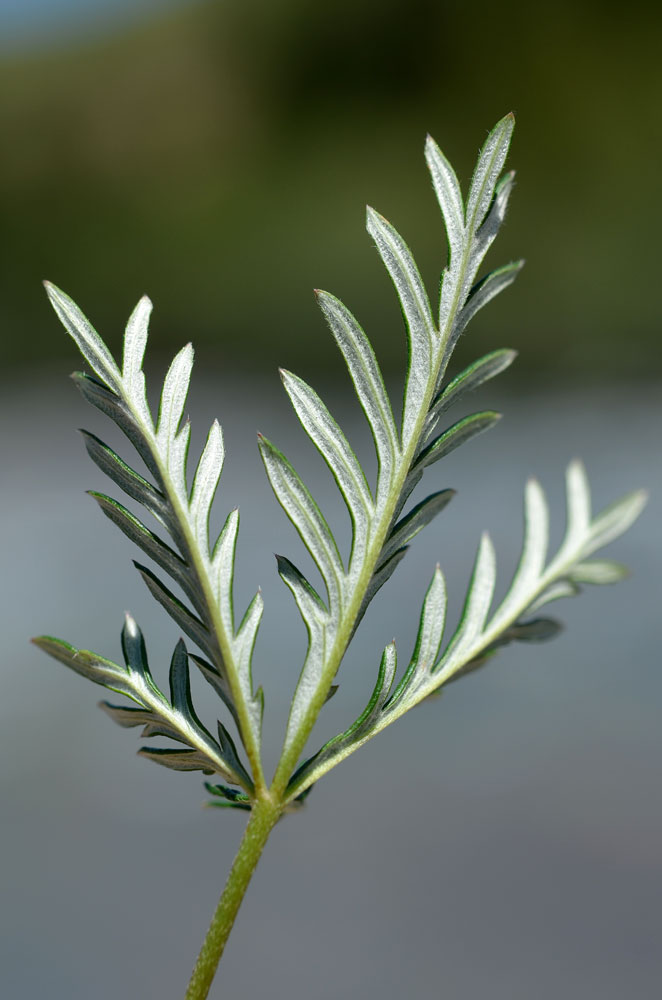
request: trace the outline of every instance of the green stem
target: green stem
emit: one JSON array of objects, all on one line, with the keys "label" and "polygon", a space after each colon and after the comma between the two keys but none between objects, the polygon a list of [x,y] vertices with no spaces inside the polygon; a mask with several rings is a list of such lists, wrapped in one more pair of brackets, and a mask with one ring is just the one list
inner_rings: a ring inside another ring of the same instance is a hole
[{"label": "green stem", "polygon": [[205,1000],[208,996],[218,965],[241,903],[268,838],[282,811],[282,804],[276,804],[270,799],[261,799],[255,803],[227,881],[200,952],[187,989],[185,1000]]}]

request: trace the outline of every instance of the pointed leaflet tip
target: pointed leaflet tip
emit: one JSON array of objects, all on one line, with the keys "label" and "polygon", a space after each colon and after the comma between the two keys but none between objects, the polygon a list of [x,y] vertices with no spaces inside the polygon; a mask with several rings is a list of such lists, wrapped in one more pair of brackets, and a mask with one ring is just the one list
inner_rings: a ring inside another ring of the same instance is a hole
[{"label": "pointed leaflet tip", "polygon": [[138,638],[141,633],[136,621],[128,611],[126,611],[124,625],[128,636],[133,639]]}]

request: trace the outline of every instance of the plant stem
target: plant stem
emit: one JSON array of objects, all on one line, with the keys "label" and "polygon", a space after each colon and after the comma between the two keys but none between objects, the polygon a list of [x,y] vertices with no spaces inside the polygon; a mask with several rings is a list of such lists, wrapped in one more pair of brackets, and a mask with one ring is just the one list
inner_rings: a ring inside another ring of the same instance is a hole
[{"label": "plant stem", "polygon": [[185,1000],[203,1000],[207,997],[226,943],[242,901],[267,840],[282,811],[282,805],[265,798],[256,801],[224,889],[200,952],[187,989]]}]

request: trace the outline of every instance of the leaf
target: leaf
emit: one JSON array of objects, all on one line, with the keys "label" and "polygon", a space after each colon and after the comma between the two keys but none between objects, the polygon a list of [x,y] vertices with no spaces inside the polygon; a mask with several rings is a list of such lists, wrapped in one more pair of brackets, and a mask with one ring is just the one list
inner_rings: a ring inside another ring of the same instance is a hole
[{"label": "leaf", "polygon": [[355,628],[357,627],[369,605],[377,593],[390,578],[408,550],[408,546],[403,546],[378,565],[373,574],[366,590],[363,602],[357,618]]},{"label": "leaf", "polygon": [[496,561],[491,539],[487,533],[483,533],[476,558],[459,625],[440,664],[439,670],[442,674],[447,670],[449,661],[453,658],[466,657],[466,652],[476,641],[484,629],[493,596],[496,579]]},{"label": "leaf", "polygon": [[190,510],[190,518],[196,538],[203,552],[209,552],[209,541],[208,528],[211,506],[221,477],[224,461],[224,447],[222,431],[218,421],[214,420],[209,432],[205,446],[198,463],[193,482],[189,504]]},{"label": "leaf", "polygon": [[188,657],[184,642],[180,639],[175,648],[171,661],[169,676],[170,696],[173,708],[181,714],[189,724],[201,727],[201,724],[195,712],[191,697]]},{"label": "leaf", "polygon": [[568,579],[558,579],[546,589],[532,603],[528,605],[528,613],[533,613],[545,605],[555,600],[568,597],[576,596],[580,591],[580,587]]},{"label": "leaf", "polygon": [[454,170],[432,138],[428,135],[425,147],[425,157],[432,179],[434,188],[444,219],[448,241],[450,262],[454,264],[461,256],[464,239],[464,208],[459,184]]},{"label": "leaf", "polygon": [[281,370],[282,381],[294,408],[305,430],[324,458],[338,485],[351,517],[355,535],[362,532],[364,538],[369,519],[374,509],[371,495],[363,470],[342,431],[318,395],[301,379],[287,371]]},{"label": "leaf", "polygon": [[189,388],[193,362],[193,349],[191,344],[187,344],[178,353],[173,360],[166,375],[162,391],[156,432],[158,441],[161,445],[168,440],[172,441],[176,436],[182,420],[184,408]]},{"label": "leaf", "polygon": [[148,747],[143,747],[138,750],[139,755],[174,770],[181,771],[191,771],[200,770],[205,774],[214,774],[214,769],[210,767],[209,759],[205,754],[193,749],[172,749]]},{"label": "leaf", "polygon": [[381,659],[377,681],[367,705],[360,715],[347,730],[330,740],[311,758],[302,764],[293,775],[287,789],[288,797],[293,799],[300,794],[298,790],[304,778],[309,783],[315,780],[314,775],[315,769],[332,757],[341,759],[353,745],[358,745],[365,733],[369,731],[375,720],[380,713],[389,695],[397,667],[397,657],[395,644],[391,643],[385,649]]},{"label": "leaf", "polygon": [[263,782],[259,751],[259,722],[262,710],[262,695],[250,689],[250,659],[261,615],[262,597],[253,600],[242,628],[235,635],[232,605],[234,559],[238,514],[232,512],[217,545],[216,560],[211,556],[208,533],[210,511],[222,471],[224,454],[222,432],[216,420],[212,425],[189,491],[187,483],[187,462],[191,428],[184,415],[193,362],[193,351],[190,343],[177,353],[168,370],[162,388],[156,429],[147,404],[143,366],[151,307],[150,299],[142,298],[129,319],[125,332],[122,370],[121,374],[107,348],[68,297],[49,287],[49,293],[60,316],[99,378],[78,374],[73,377],[85,398],[118,425],[139,453],[155,483],[148,481],[94,435],[85,434],[86,449],[99,467],[133,499],[138,501],[161,522],[173,541],[173,549],[120,503],[98,493],[94,495],[108,517],[177,582],[193,606],[193,613],[146,568],[140,569],[153,595],[212,662],[211,670],[222,676],[223,695],[237,723],[255,772]]},{"label": "leaf", "polygon": [[380,478],[383,483],[387,480],[399,449],[398,438],[391,406],[373,349],[365,334],[355,319],[342,302],[328,293],[317,290],[317,299],[346,363],[361,406],[369,423],[374,440],[380,468]]},{"label": "leaf", "polygon": [[412,471],[423,469],[449,454],[458,447],[470,440],[477,435],[489,429],[501,419],[501,414],[491,411],[482,411],[461,419],[436,438],[421,452]]},{"label": "leaf", "polygon": [[189,658],[196,664],[205,680],[209,683],[222,700],[233,716],[238,726],[237,712],[232,693],[229,686],[227,677],[222,674],[216,667],[201,657],[193,653],[189,653]]},{"label": "leaf", "polygon": [[608,560],[594,560],[577,564],[571,571],[570,578],[574,583],[583,584],[613,584],[627,578],[629,574],[628,568],[619,563]]},{"label": "leaf", "polygon": [[133,618],[127,614],[122,634],[122,644],[126,665],[122,667],[91,652],[78,649],[52,637],[40,637],[32,641],[50,655],[92,681],[129,698],[137,707],[125,707],[102,702],[100,707],[123,728],[143,726],[143,737],[164,736],[185,744],[186,749],[142,748],[140,754],[177,770],[202,770],[208,773],[217,773],[234,784],[241,784],[249,793],[253,788],[251,780],[237,757],[234,745],[224,737],[222,743],[217,743],[198,719],[191,701],[187,651],[181,639],[175,648],[170,667],[170,702],[159,690],[150,672],[143,635]]},{"label": "leaf", "polygon": [[90,496],[96,501],[103,512],[128,538],[136,544],[173,578],[195,604],[200,605],[200,596],[193,588],[186,565],[173,549],[169,547],[121,504],[105,495],[94,491],[88,491]]},{"label": "leaf", "polygon": [[143,431],[137,423],[135,418],[124,401],[114,393],[106,388],[93,377],[78,372],[72,374],[72,379],[87,402],[94,406],[111,419],[122,431],[134,447],[152,475],[156,478],[158,487],[162,486],[160,466]]},{"label": "leaf", "polygon": [[147,296],[143,296],[134,310],[126,326],[124,340],[122,379],[127,392],[133,399],[136,406],[145,422],[151,424],[151,416],[146,396],[145,378],[142,369],[142,365],[148,337],[148,326],[153,305]]},{"label": "leaf", "polygon": [[517,623],[510,628],[504,635],[507,640],[528,641],[536,642],[547,641],[556,637],[564,628],[557,620],[541,618]]},{"label": "leaf", "polygon": [[89,432],[82,430],[82,434],[88,455],[103,472],[131,498],[142,504],[146,509],[163,523],[167,521],[167,503],[162,493],[130,467],[107,445],[94,435]]},{"label": "leaf", "polygon": [[432,359],[433,338],[437,335],[427,295],[417,267],[408,248],[393,226],[372,209],[367,209],[367,229],[375,241],[379,253],[396,289],[407,327],[409,342],[409,361],[405,391],[405,398],[401,437],[404,445],[415,431],[420,402],[426,391]]},{"label": "leaf", "polygon": [[87,650],[81,650],[59,639],[49,636],[39,636],[32,640],[33,644],[52,657],[61,662],[82,676],[92,681],[118,693],[133,697],[132,690],[130,686],[127,671],[117,664]]},{"label": "leaf", "polygon": [[335,540],[322,514],[312,496],[284,455],[265,438],[259,434],[259,448],[271,486],[279,502],[297,530],[304,544],[313,557],[327,587],[331,605],[337,605],[341,589],[341,579],[345,574]]},{"label": "leaf", "polygon": [[547,552],[549,532],[549,515],[545,495],[537,481],[532,479],[527,482],[525,494],[525,532],[522,552],[517,569],[507,595],[494,616],[493,628],[498,629],[501,623],[512,619],[516,609],[526,605],[527,596],[534,592],[543,574]]},{"label": "leaf", "polygon": [[496,237],[504,220],[508,203],[514,184],[515,172],[511,171],[500,179],[496,186],[493,200],[489,211],[476,236],[472,258],[473,269],[474,273]]},{"label": "leaf", "polygon": [[438,659],[444,630],[447,604],[445,581],[438,564],[426,595],[421,613],[415,647],[410,662],[397,687],[388,702],[388,708],[392,709],[400,700],[417,687],[418,682],[433,671]]},{"label": "leaf", "polygon": [[473,176],[467,201],[466,216],[466,225],[470,231],[475,232],[483,221],[492,202],[497,182],[505,162],[515,122],[513,114],[509,114],[499,121],[490,133],[481,151]]},{"label": "leaf", "polygon": [[228,807],[247,810],[251,810],[251,802],[249,797],[236,789],[218,784],[214,785],[205,781],[205,788],[214,797],[219,798],[224,801],[212,801],[207,805],[218,807]]},{"label": "leaf", "polygon": [[[524,266],[524,261],[520,260],[500,267],[490,272],[475,285],[471,289],[464,305],[459,312],[453,328],[452,341],[455,342],[476,314],[482,308],[502,291],[512,284]],[[514,352],[508,364],[514,359]]]},{"label": "leaf", "polygon": [[454,490],[447,489],[430,495],[413,508],[407,515],[397,522],[390,533],[380,556],[379,565],[388,560],[396,550],[406,545],[439,513],[446,507],[455,494]]},{"label": "leaf", "polygon": [[566,474],[567,525],[565,542],[569,546],[574,546],[577,540],[588,533],[591,519],[591,502],[589,485],[583,464],[576,460],[569,464]]},{"label": "leaf", "polygon": [[132,314],[126,326],[123,351],[123,380],[130,383],[138,377],[141,372],[148,336],[148,326],[153,304],[147,296],[143,296],[138,303]]},{"label": "leaf", "polygon": [[134,564],[138,570],[152,595],[182,630],[187,635],[198,645],[203,652],[213,660],[218,658],[219,654],[212,636],[202,621],[195,616],[148,568],[134,561]]},{"label": "leaf", "polygon": [[317,620],[322,624],[328,620],[328,612],[324,603],[314,588],[293,563],[284,556],[276,555],[279,575],[291,590],[305,622]]},{"label": "leaf", "polygon": [[486,355],[471,364],[452,379],[439,395],[432,405],[428,417],[428,424],[432,424],[444,412],[454,405],[467,393],[477,388],[485,382],[499,374],[510,366],[517,356],[517,352],[509,349],[500,349]]},{"label": "leaf", "polygon": [[48,281],[43,283],[52,306],[66,330],[72,338],[94,372],[112,390],[117,392],[121,385],[121,375],[113,358],[102,340],[78,307],[69,296]]},{"label": "leaf", "polygon": [[628,494],[614,504],[608,507],[597,516],[591,525],[591,538],[584,550],[585,556],[608,544],[628,529],[640,515],[646,505],[648,498],[647,491],[639,490]]}]

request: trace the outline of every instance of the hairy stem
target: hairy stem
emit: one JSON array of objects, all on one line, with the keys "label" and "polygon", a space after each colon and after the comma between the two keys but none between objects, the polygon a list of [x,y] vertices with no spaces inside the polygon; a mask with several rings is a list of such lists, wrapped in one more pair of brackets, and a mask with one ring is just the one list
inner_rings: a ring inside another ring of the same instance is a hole
[{"label": "hairy stem", "polygon": [[185,1000],[205,1000],[208,996],[221,956],[248,886],[269,836],[282,811],[282,805],[274,803],[271,799],[262,799],[255,802],[234,862],[199,955],[186,991]]}]

